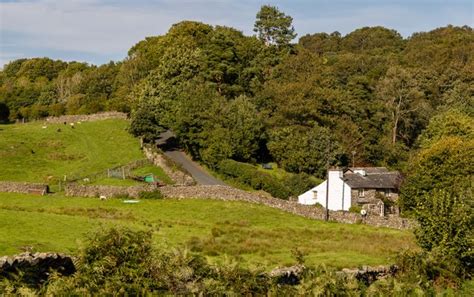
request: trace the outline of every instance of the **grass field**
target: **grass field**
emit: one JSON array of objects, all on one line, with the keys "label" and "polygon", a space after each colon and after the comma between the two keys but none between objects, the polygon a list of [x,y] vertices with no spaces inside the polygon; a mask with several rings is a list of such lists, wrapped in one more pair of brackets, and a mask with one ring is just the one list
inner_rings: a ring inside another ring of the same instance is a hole
[{"label": "grass field", "polygon": [[143,200],[136,204],[125,204],[119,199],[104,201],[92,198],[67,198],[56,195],[44,197],[15,194],[0,193],[0,255],[17,253],[30,246],[39,251],[54,251],[74,253],[86,236],[98,228],[114,226],[124,226],[154,230],[154,240],[156,244],[166,247],[185,246],[195,252],[202,253],[215,262],[230,256],[239,258],[249,265],[260,263],[268,268],[293,263],[291,250],[297,248],[306,254],[307,262],[311,264],[325,264],[336,267],[355,267],[361,265],[374,265],[390,263],[396,252],[406,248],[415,248],[414,239],[410,232],[359,225],[328,223],[307,219],[263,206],[238,202],[226,202],[210,200]]},{"label": "grass field", "polygon": [[65,176],[83,176],[101,171],[114,166],[124,165],[132,161],[145,158],[140,150],[139,141],[131,136],[126,130],[128,123],[123,120],[103,120],[105,121],[87,122],[76,124],[74,129],[68,125],[58,124],[47,124],[47,128],[43,128],[44,122],[9,125],[0,125],[0,180],[55,183]]}]

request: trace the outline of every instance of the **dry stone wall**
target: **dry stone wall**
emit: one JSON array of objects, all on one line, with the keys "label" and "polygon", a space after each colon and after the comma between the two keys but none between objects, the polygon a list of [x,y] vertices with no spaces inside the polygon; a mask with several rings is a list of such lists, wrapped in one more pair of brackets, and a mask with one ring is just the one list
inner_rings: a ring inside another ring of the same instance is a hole
[{"label": "dry stone wall", "polygon": [[68,123],[79,122],[92,121],[110,119],[127,119],[128,117],[126,113],[116,112],[102,112],[104,113],[100,113],[85,115],[65,115],[57,117],[48,117],[44,120],[49,123],[64,123],[64,122]]},{"label": "dry stone wall", "polygon": [[71,275],[76,271],[72,257],[63,254],[55,253],[24,253],[19,255],[0,257],[0,278],[13,278],[18,277],[18,273],[23,273],[23,279],[27,279],[31,282],[38,284],[45,282],[50,274],[51,270],[54,270],[63,275]]},{"label": "dry stone wall", "polygon": [[49,192],[49,188],[48,185],[37,183],[15,182],[0,181],[0,192],[21,193],[44,195],[45,195]]},{"label": "dry stone wall", "polygon": [[153,184],[148,184],[144,185],[127,187],[117,186],[95,185],[81,185],[74,183],[72,183],[65,186],[65,195],[72,197],[97,197],[104,196],[108,198],[119,196],[123,196],[128,195],[129,197],[138,198],[140,192],[148,192],[156,190],[157,186]]},{"label": "dry stone wall", "polygon": [[194,179],[190,175],[185,173],[170,166],[169,161],[161,154],[157,152],[153,149],[148,146],[143,147],[143,151],[147,159],[152,162],[156,166],[161,167],[171,180],[177,185],[185,185],[187,186],[195,184]]},{"label": "dry stone wall", "polygon": [[[264,205],[308,218],[322,220],[325,218],[325,209],[321,207],[302,205],[294,201],[290,201],[274,198],[265,193],[251,193],[226,186],[212,185],[205,186],[201,185],[199,186],[169,186],[161,187],[160,190],[164,196],[168,198],[187,199],[216,199],[228,201],[242,201]],[[355,213],[335,211],[329,211],[329,220],[339,222],[352,224],[359,223],[363,223],[379,227],[384,227],[400,229],[407,229],[415,227],[413,221],[395,216],[387,216],[383,217],[370,215],[363,218],[361,215]]]}]

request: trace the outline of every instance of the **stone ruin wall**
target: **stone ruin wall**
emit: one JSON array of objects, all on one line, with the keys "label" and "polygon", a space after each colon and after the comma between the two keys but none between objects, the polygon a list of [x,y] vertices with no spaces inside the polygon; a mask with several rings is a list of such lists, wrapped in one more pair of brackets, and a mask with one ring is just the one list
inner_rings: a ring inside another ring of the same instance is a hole
[{"label": "stone ruin wall", "polygon": [[118,112],[102,112],[104,113],[100,113],[85,115],[65,115],[57,117],[48,117],[44,120],[49,123],[63,123],[65,122],[69,124],[70,123],[81,122],[101,120],[112,119],[127,119],[128,117],[126,113]]},{"label": "stone ruin wall", "polygon": [[19,193],[32,194],[45,195],[49,192],[49,188],[48,185],[44,184],[36,183],[18,182],[14,182],[0,181],[0,192]]},{"label": "stone ruin wall", "polygon": [[194,179],[190,175],[183,172],[177,169],[172,167],[163,155],[155,151],[151,148],[146,146],[142,148],[146,158],[156,166],[161,167],[168,177],[177,185],[186,185],[184,186],[194,185],[195,183]]},{"label": "stone ruin wall", "polygon": [[127,196],[134,198],[138,198],[140,192],[148,192],[156,190],[157,186],[153,184],[149,184],[143,185],[126,187],[122,186],[91,185],[81,185],[74,183],[72,183],[65,186],[65,195],[69,197],[96,197],[105,196],[106,198],[110,198],[118,196]]},{"label": "stone ruin wall", "polygon": [[11,278],[15,279],[15,277],[19,272],[23,274],[23,277],[35,280],[36,283],[41,283],[46,282],[51,270],[55,270],[62,275],[72,275],[76,270],[73,262],[73,258],[70,256],[58,253],[24,253],[19,255],[0,257],[0,278]]}]

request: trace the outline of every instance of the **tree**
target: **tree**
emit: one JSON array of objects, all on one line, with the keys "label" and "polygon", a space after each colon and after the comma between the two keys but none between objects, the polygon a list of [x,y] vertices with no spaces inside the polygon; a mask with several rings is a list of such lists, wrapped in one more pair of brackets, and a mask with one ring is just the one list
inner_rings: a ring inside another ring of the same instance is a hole
[{"label": "tree", "polygon": [[377,94],[380,100],[384,101],[389,114],[391,124],[391,142],[393,146],[401,135],[399,129],[402,124],[407,128],[410,124],[410,117],[415,111],[419,111],[422,107],[423,101],[423,94],[419,89],[417,85],[417,81],[411,73],[400,67],[396,66],[390,68],[383,79],[377,84]]},{"label": "tree", "polygon": [[159,125],[159,119],[157,119],[157,114],[156,110],[153,106],[147,105],[141,105],[135,112],[132,118],[129,130],[131,134],[138,137],[142,137],[146,141],[151,141],[158,138],[159,134],[164,131],[163,127]]},{"label": "tree", "polygon": [[327,165],[333,162],[339,150],[338,145],[334,140],[330,133],[329,129],[317,126],[311,128],[293,125],[288,127],[278,128],[270,131],[268,149],[273,157],[285,170],[296,173],[303,172],[314,174],[319,177],[323,177],[326,170]]},{"label": "tree", "polygon": [[428,147],[422,149],[409,160],[410,166],[407,173],[408,175],[401,188],[400,205],[403,211],[413,211],[419,203],[424,203],[423,199],[426,199],[432,191],[441,190],[445,190],[454,193],[456,189],[467,188],[471,186],[474,170],[472,164],[474,164],[474,139],[463,139],[459,137],[447,136],[433,143]]},{"label": "tree", "polygon": [[258,37],[267,45],[271,45],[284,46],[289,44],[297,35],[292,24],[292,17],[285,15],[282,11],[281,13],[277,7],[268,5],[263,5],[255,17],[257,18],[254,27],[254,31],[258,33]]},{"label": "tree", "polygon": [[[447,256],[460,263],[453,263],[458,267],[458,275],[465,275],[473,272],[474,266],[474,252],[472,249],[472,242],[474,239],[474,200],[472,189],[451,191],[441,190],[434,191],[426,195],[417,206],[415,214],[419,225],[415,233],[419,245],[424,249],[428,251],[434,251],[440,255]],[[459,271],[463,269],[467,271]]]},{"label": "tree", "polygon": [[427,127],[419,137],[418,141],[421,147],[427,148],[438,141],[446,137],[451,137],[455,136],[467,140],[474,138],[474,118],[469,116],[457,109],[453,109],[435,116],[431,118]]}]

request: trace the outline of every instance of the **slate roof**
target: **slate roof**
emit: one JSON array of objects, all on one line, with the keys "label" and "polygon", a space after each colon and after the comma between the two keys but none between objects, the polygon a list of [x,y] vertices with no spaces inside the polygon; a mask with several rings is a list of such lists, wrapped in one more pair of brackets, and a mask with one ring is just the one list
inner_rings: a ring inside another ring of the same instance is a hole
[{"label": "slate roof", "polygon": [[[395,171],[389,172],[386,168],[382,167],[369,167],[365,168],[350,168],[343,174],[343,179],[350,187],[355,189],[359,188],[374,189],[398,189],[401,181],[401,176],[399,172]],[[365,171],[367,175],[362,175],[358,173],[353,172],[354,169],[361,169]]]}]

